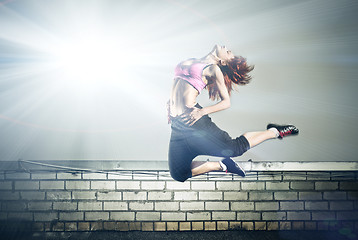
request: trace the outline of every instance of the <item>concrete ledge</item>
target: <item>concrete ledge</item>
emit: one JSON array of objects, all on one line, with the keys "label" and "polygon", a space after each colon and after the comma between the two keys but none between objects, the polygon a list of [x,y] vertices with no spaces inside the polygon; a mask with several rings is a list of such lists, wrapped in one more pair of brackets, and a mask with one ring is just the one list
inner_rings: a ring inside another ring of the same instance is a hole
[{"label": "concrete ledge", "polygon": [[[156,170],[160,171],[164,170],[168,170],[168,165],[167,161],[159,161],[109,160],[50,160],[46,161],[32,160],[21,160],[17,161],[0,161],[0,170],[15,170],[24,168],[30,170],[43,170],[51,168],[54,169],[60,167],[60,169],[82,169],[114,171],[119,170]],[[269,161],[254,161],[251,160],[247,161],[237,161],[246,171],[358,171],[358,161],[339,161],[335,162],[327,161],[297,161],[293,162],[291,161],[287,162]]]},{"label": "concrete ledge", "polygon": [[243,168],[253,171],[358,171],[358,161],[330,162],[325,161],[299,162],[256,162],[251,161],[247,162],[242,162]]}]

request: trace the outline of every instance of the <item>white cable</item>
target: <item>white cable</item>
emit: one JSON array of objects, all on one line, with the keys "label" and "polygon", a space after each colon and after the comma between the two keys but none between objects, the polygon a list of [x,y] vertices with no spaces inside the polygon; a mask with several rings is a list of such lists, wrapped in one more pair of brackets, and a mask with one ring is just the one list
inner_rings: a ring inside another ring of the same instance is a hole
[{"label": "white cable", "polygon": [[[158,170],[153,170],[154,172],[149,171],[129,170],[106,171],[93,169],[79,168],[69,167],[37,162],[33,161],[23,160],[18,160],[20,162],[42,166],[47,167],[72,171],[88,172],[108,174],[119,175],[124,175],[129,174],[133,175],[133,171],[137,174],[148,175],[165,176],[169,176],[168,173],[160,175]],[[307,173],[297,173],[291,172],[288,174],[284,174],[281,170],[280,173],[268,174],[264,174],[264,172],[258,173],[260,172],[252,173],[253,174],[248,173],[245,178],[255,178],[261,175],[266,176],[264,175],[276,176],[280,175],[281,176],[287,175],[311,177],[329,177],[325,175],[317,173],[318,174],[307,175]],[[207,175],[197,176],[196,179],[206,178],[207,179],[211,179],[220,178],[228,175],[224,173],[223,174],[219,174],[215,176],[213,175]],[[335,175],[330,172],[329,178],[336,177],[350,177],[350,176],[339,174]],[[251,166],[250,173],[252,168],[252,161],[250,158],[249,162],[251,162]],[[23,168],[29,172],[32,171],[26,169],[21,165]]]}]

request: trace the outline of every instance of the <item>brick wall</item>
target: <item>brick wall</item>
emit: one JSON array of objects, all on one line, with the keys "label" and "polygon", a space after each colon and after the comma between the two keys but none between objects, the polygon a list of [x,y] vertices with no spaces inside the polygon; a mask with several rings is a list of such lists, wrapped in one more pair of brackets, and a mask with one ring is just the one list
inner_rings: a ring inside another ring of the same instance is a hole
[{"label": "brick wall", "polygon": [[29,224],[33,231],[83,231],[110,230],[129,231],[133,230],[154,231],[226,230],[233,229],[260,230],[335,230],[345,228],[354,231],[358,230],[358,172],[252,172],[245,179],[231,175],[215,174],[206,175],[181,183],[171,180],[167,171],[132,171],[112,173],[90,173],[84,172],[68,173],[59,171],[45,172],[5,171],[0,174],[0,198],[1,204],[0,219],[1,223],[18,222]]}]

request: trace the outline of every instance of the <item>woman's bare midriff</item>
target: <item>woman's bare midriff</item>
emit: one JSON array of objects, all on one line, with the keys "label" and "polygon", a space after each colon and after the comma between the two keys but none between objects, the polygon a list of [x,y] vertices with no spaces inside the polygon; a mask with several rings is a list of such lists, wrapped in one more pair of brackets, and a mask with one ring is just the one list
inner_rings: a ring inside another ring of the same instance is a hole
[{"label": "woman's bare midriff", "polygon": [[170,116],[174,117],[178,116],[182,114],[190,108],[193,108],[196,104],[196,99],[199,94],[197,90],[187,82],[184,80],[179,78],[175,78],[174,80],[171,97],[169,104],[170,108]]}]

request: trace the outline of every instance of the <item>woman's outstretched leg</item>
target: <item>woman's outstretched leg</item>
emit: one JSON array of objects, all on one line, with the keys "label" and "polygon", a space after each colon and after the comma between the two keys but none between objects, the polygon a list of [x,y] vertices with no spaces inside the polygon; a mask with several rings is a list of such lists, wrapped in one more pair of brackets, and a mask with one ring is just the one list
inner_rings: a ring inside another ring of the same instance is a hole
[{"label": "woman's outstretched leg", "polygon": [[245,138],[247,139],[249,143],[251,148],[269,139],[279,138],[281,139],[286,136],[292,135],[296,135],[300,132],[299,131],[295,126],[291,125],[286,125],[268,124],[267,127],[267,131],[249,132],[244,134]]},{"label": "woman's outstretched leg", "polygon": [[[285,136],[298,134],[298,129],[292,125],[283,125],[269,124],[267,127],[268,130],[263,131],[249,132],[243,134],[249,144],[250,148],[254,147],[259,144],[265,141],[270,139],[281,138]],[[193,161],[191,164],[191,168],[192,176],[195,176],[214,171],[225,171],[237,174],[241,176],[245,176],[245,172],[243,168],[230,158],[225,158],[224,160],[216,162],[202,161]]]},{"label": "woman's outstretched leg", "polygon": [[248,132],[242,135],[249,141],[250,147],[251,148],[267,140],[277,138],[277,134],[270,130],[265,130],[267,131]]}]

